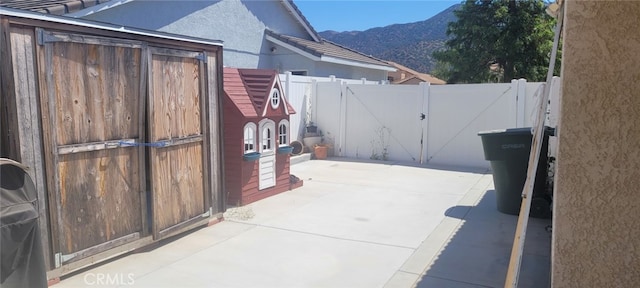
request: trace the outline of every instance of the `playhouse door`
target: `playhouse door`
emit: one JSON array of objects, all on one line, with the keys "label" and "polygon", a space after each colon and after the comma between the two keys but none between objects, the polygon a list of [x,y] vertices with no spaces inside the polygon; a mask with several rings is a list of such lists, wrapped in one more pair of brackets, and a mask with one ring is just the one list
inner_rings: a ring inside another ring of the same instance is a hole
[{"label": "playhouse door", "polygon": [[275,145],[275,124],[272,120],[265,119],[260,123],[259,130],[259,145],[261,156],[259,162],[259,190],[261,190],[275,186]]}]

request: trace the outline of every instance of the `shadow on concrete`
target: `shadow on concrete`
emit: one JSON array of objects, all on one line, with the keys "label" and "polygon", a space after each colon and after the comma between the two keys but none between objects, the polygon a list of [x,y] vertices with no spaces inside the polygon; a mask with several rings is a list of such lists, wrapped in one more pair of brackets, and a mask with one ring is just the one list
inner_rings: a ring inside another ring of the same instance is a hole
[{"label": "shadow on concrete", "polygon": [[[518,217],[514,215],[509,215],[498,212],[496,208],[495,190],[488,190],[476,206],[455,206],[450,208],[445,212],[445,216],[463,220],[440,251],[434,258],[432,263],[418,281],[415,287],[461,288],[484,287],[503,287],[510,259],[511,250]],[[529,220],[518,287],[531,288],[550,287],[550,267],[551,233],[547,232],[546,227],[551,224],[551,219],[542,219],[530,218]]]},{"label": "shadow on concrete", "polygon": [[400,166],[431,169],[435,170],[450,171],[479,174],[485,174],[490,173],[490,169],[486,168],[476,167],[466,167],[446,165],[428,164],[421,164],[416,162],[394,161],[389,160],[385,161],[383,160],[377,160],[362,158],[338,157],[329,157],[328,160],[340,162],[368,163],[374,163],[382,165],[395,166]]}]

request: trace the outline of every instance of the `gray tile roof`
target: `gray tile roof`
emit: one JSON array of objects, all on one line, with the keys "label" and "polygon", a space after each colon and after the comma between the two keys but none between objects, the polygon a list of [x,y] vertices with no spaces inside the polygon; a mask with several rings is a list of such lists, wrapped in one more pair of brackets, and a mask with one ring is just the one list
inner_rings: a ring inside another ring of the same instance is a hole
[{"label": "gray tile roof", "polygon": [[5,7],[32,11],[57,15],[61,15],[77,11],[103,3],[111,1],[112,0],[0,0],[0,7]]},{"label": "gray tile roof", "polygon": [[266,30],[267,35],[271,36],[279,40],[302,50],[315,56],[321,57],[322,56],[327,56],[369,64],[391,67],[392,66],[384,61],[371,56],[366,55],[362,53],[323,39],[319,42],[317,42],[292,36],[279,34],[269,30]]}]

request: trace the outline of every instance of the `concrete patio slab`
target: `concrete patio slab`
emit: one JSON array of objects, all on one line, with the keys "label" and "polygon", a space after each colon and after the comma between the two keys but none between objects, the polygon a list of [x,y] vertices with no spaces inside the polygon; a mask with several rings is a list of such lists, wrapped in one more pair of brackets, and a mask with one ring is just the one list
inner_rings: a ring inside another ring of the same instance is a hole
[{"label": "concrete patio slab", "polygon": [[[148,252],[131,254],[65,278],[56,287],[83,287],[95,285],[99,276],[111,279],[111,283],[99,283],[101,287],[458,287],[502,287],[517,217],[496,212],[491,175],[481,170],[447,170],[440,167],[426,167],[412,164],[374,161],[359,162],[346,159],[333,159],[324,161],[307,161],[291,166],[292,173],[305,181],[304,186],[245,206],[231,209],[225,215],[225,221],[187,234]],[[548,221],[530,221],[529,236],[536,239],[531,245],[528,237],[521,277],[524,287],[548,287],[549,234],[544,229]]]},{"label": "concrete patio slab", "polygon": [[[387,280],[392,274],[412,252],[410,249],[324,237],[306,233],[262,227],[258,227],[194,255],[176,262],[168,266],[171,270],[189,274],[203,282],[203,286],[214,287],[374,287]],[[175,287],[181,286],[179,278],[169,283],[156,281],[155,277],[160,272],[147,274],[137,283],[150,287],[157,287],[171,283]]]}]

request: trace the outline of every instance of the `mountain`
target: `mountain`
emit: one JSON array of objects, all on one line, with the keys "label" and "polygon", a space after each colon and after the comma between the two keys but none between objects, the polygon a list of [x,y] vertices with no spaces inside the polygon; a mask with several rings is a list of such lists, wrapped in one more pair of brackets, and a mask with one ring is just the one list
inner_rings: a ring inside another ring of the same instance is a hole
[{"label": "mountain", "polygon": [[430,54],[435,51],[444,47],[444,43],[447,39],[446,32],[448,23],[457,20],[453,13],[461,4],[457,4],[426,20],[407,24],[397,24],[369,29],[364,31],[350,31],[346,32],[324,31],[319,33],[323,38],[341,45],[378,58],[395,62],[424,73],[430,72],[435,67],[435,61]]}]

